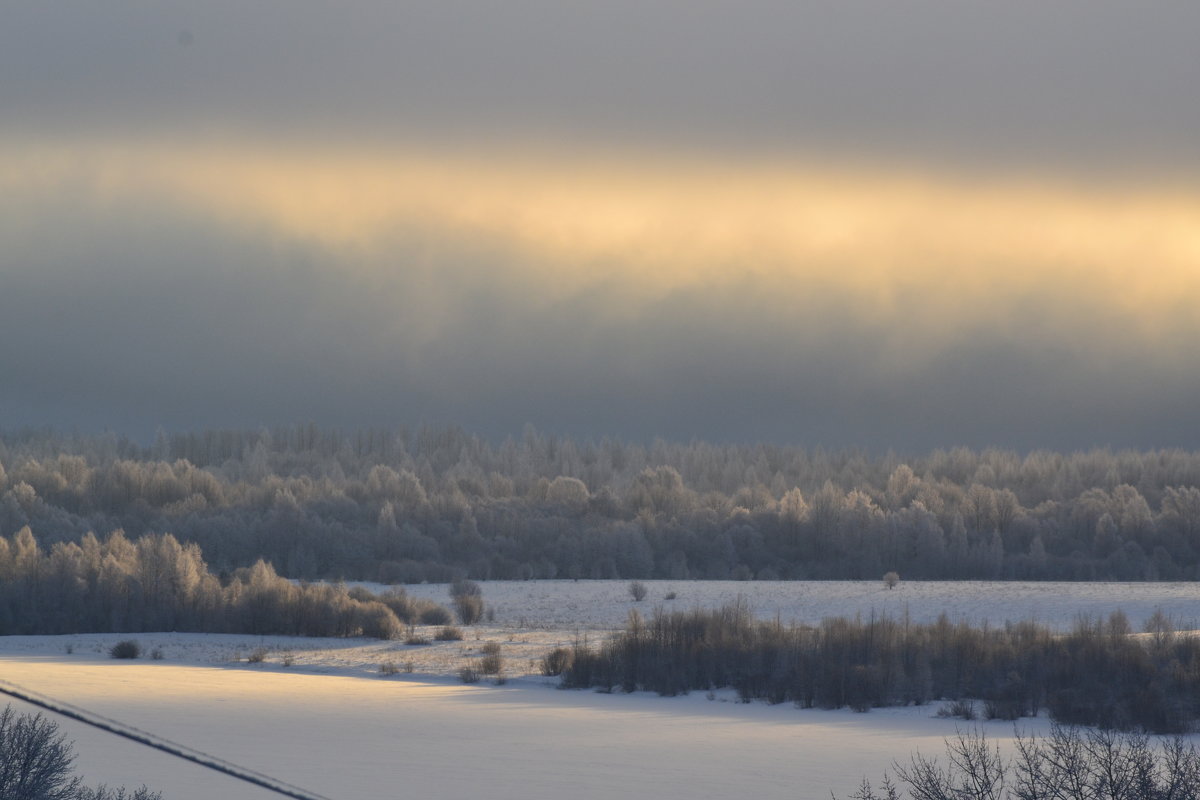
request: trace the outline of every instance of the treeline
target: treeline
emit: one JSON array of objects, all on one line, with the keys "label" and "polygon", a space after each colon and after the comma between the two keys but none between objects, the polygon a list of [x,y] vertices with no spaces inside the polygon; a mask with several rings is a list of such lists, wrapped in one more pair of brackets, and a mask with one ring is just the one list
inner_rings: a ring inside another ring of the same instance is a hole
[{"label": "treeline", "polygon": [[744,603],[718,609],[677,612],[656,611],[648,621],[633,611],[626,629],[597,648],[582,642],[547,656],[544,672],[562,675],[563,687],[654,691],[668,695],[733,686],[742,698],[810,707],[868,709],[876,707],[927,703],[932,700],[983,699],[987,717],[1013,720],[1045,709],[1060,723],[1171,733],[1189,731],[1200,715],[1200,638],[1177,635],[1161,612],[1150,619],[1146,636],[1132,636],[1126,618],[1117,611],[1105,621],[1080,621],[1070,634],[1059,635],[1030,621],[997,628],[952,624],[944,615],[932,625],[891,618],[827,619],[818,626],[797,626],[753,619]]},{"label": "treeline", "polygon": [[215,431],[161,435],[148,447],[112,435],[80,436],[41,431],[0,435],[0,534],[9,535],[29,524],[45,542],[78,541],[87,532],[123,529],[131,536],[167,532],[200,545],[215,568],[229,570],[265,559],[290,578],[352,578],[399,582],[542,578],[874,579],[892,569],[906,578],[1192,580],[1200,578],[1200,453],[1176,450],[1073,453],[946,450],[910,457],[782,446],[579,441],[535,432],[494,444],[455,428],[344,433],[303,426],[273,431]]},{"label": "treeline", "polygon": [[453,620],[448,610],[431,602],[413,599],[396,587],[378,596],[364,590],[333,584],[297,584],[279,576],[268,563],[260,561],[220,579],[207,568],[197,544],[182,544],[170,535],[145,535],[132,542],[117,530],[102,542],[89,532],[77,543],[55,543],[48,553],[41,548],[27,526],[9,538],[0,538],[0,634],[60,634],[94,632],[181,631],[312,636],[365,636],[386,639],[399,638],[406,623],[445,624]]}]

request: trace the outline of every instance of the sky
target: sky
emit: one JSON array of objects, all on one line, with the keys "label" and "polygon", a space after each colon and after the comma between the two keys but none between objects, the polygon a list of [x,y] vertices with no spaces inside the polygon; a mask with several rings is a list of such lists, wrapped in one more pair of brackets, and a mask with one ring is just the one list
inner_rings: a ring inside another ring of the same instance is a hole
[{"label": "sky", "polygon": [[0,31],[0,428],[47,425],[150,437],[157,428],[254,427],[312,421],[345,428],[450,423],[498,439],[525,426],[577,436],[751,441],[915,451],[959,445],[1017,448],[1200,447],[1200,48],[1200,6],[1080,0],[805,2],[442,0],[76,2],[6,7]]}]

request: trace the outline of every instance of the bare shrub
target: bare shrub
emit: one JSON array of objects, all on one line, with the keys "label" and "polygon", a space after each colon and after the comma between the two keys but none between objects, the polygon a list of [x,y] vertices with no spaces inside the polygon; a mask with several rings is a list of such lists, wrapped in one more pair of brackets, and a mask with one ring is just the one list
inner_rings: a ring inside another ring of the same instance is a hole
[{"label": "bare shrub", "polygon": [[479,668],[482,673],[486,675],[497,675],[502,672],[504,664],[500,644],[496,642],[486,642],[481,649],[482,656],[479,660]]},{"label": "bare shrub", "polygon": [[402,625],[392,610],[384,603],[374,600],[359,605],[355,610],[356,620],[363,636],[386,640],[398,639],[403,631]]},{"label": "bare shrub", "polygon": [[1152,646],[1157,652],[1163,653],[1175,638],[1176,627],[1172,619],[1159,608],[1154,613],[1144,624],[1143,630],[1150,635]]},{"label": "bare shrub", "polygon": [[460,621],[463,625],[472,625],[481,620],[484,614],[484,606],[481,587],[473,581],[465,579],[458,579],[452,583],[449,590],[452,601]]},{"label": "bare shrub", "polygon": [[161,648],[155,647],[151,652],[150,656],[152,660],[163,660],[164,656],[163,652]]},{"label": "bare shrub", "polygon": [[481,671],[478,665],[472,662],[465,665],[460,669],[458,674],[461,682],[465,684],[469,684],[478,683],[481,678]]},{"label": "bare shrub", "polygon": [[253,650],[247,658],[247,662],[253,664],[263,663],[267,655],[268,651],[265,647],[260,647]]},{"label": "bare shrub", "polygon": [[889,571],[883,575],[882,579],[886,588],[890,590],[894,589],[900,583],[900,578],[897,572],[893,571]]},{"label": "bare shrub", "polygon": [[430,600],[410,597],[402,587],[392,587],[378,596],[377,600],[387,606],[402,624],[407,625],[418,623],[428,625],[445,625],[453,622],[453,618],[448,609]]},{"label": "bare shrub", "polygon": [[458,627],[446,625],[442,627],[435,636],[436,641],[460,641],[464,638],[462,630]]},{"label": "bare shrub", "polygon": [[140,657],[141,651],[140,644],[135,640],[123,640],[113,645],[109,652],[111,658],[118,659],[135,659]]},{"label": "bare shrub", "polygon": [[406,624],[416,621],[419,617],[420,612],[415,601],[409,597],[402,587],[391,587],[378,596],[378,600],[388,606],[401,621]]},{"label": "bare shrub", "polygon": [[939,708],[936,713],[937,717],[948,718],[960,718],[964,720],[971,721],[976,719],[976,713],[974,703],[970,700],[959,699],[951,702]]},{"label": "bare shrub", "polygon": [[432,603],[421,608],[419,615],[419,620],[421,624],[428,625],[447,625],[452,624],[454,620],[452,615],[449,610],[442,606]]},{"label": "bare shrub", "polygon": [[295,656],[292,650],[290,648],[284,650],[282,654],[281,661],[282,666],[287,667],[293,666],[295,662]]},{"label": "bare shrub", "polygon": [[573,658],[573,649],[564,647],[557,647],[544,655],[540,662],[542,674],[546,676],[558,676],[570,668]]},{"label": "bare shrub", "polygon": [[453,597],[453,603],[460,621],[463,625],[472,625],[483,619],[484,605],[482,598],[477,595],[462,595]]},{"label": "bare shrub", "polygon": [[399,670],[394,661],[388,660],[383,662],[379,666],[379,670],[380,674],[387,676],[398,674]]},{"label": "bare shrub", "polygon": [[1014,721],[1025,715],[1026,709],[1020,698],[996,698],[985,701],[984,708],[984,718],[990,720]]},{"label": "bare shrub", "polygon": [[628,586],[628,591],[635,602],[641,602],[646,596],[648,591],[646,585],[640,581],[634,580]]}]

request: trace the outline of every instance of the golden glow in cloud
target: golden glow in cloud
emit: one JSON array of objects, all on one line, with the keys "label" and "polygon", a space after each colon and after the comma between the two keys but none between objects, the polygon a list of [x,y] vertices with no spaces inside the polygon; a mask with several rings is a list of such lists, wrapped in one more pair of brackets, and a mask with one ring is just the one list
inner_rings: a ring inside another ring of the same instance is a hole
[{"label": "golden glow in cloud", "polygon": [[1085,344],[1098,327],[1137,350],[1196,332],[1195,309],[1200,307],[1200,195],[1151,187],[1085,187],[1077,184],[768,163],[724,165],[640,158],[592,159],[458,156],[434,151],[375,153],[207,147],[9,146],[0,151],[0,184],[5,192],[45,198],[70,181],[92,202],[109,209],[150,197],[164,197],[237,228],[266,229],[289,239],[314,242],[346,254],[342,267],[382,279],[413,266],[389,259],[389,247],[412,230],[431,230],[502,248],[508,255],[495,268],[511,270],[532,303],[545,303],[603,288],[617,316],[676,293],[750,291],[769,313],[804,312],[837,298],[865,323],[904,329],[904,339],[934,346],[963,328],[1007,329],[1029,324],[1021,309],[1062,313],[1063,324],[1041,321],[1052,334]]}]

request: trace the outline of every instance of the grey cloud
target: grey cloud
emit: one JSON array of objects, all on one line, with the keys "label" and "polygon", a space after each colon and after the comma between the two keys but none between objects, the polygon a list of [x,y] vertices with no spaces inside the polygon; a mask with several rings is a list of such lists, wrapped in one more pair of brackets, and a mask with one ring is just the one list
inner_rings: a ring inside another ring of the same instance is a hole
[{"label": "grey cloud", "polygon": [[1200,10],[1195,4],[1138,5],[1114,0],[964,4],[931,0],[808,2],[586,2],[445,0],[435,3],[353,2],[195,0],[146,6],[120,0],[110,3],[33,3],[7,9],[0,35],[0,100],[6,129],[33,135],[196,135],[329,136],[353,141],[456,138],[469,145],[505,139],[647,143],[654,146],[910,157],[914,158],[1149,166],[1196,169],[1200,106],[1193,101],[1200,58],[1195,42]]},{"label": "grey cloud", "polygon": [[[89,187],[64,185],[51,197],[0,197],[0,423],[109,427],[147,436],[155,426],[256,425],[308,420],[348,426],[449,421],[495,436],[519,430],[525,422],[574,434],[758,439],[916,449],[957,443],[1017,447],[1200,446],[1196,412],[1200,364],[1182,345],[1163,358],[1115,346],[1120,326],[1098,325],[1090,351],[1055,340],[1063,297],[1032,298],[1008,330],[965,330],[955,345],[897,361],[897,349],[918,341],[860,315],[850,298],[797,296],[789,314],[755,285],[689,286],[618,317],[622,287],[600,285],[549,304],[538,291],[531,256],[482,234],[413,224],[397,228],[369,270],[353,254],[206,217],[196,210],[152,196],[105,208],[88,201]],[[327,137],[342,145],[455,141],[468,147],[515,139],[758,153],[878,157],[1192,172],[1197,168],[1200,5],[1148,7],[1112,0],[962,4],[930,0],[742,3],[687,0],[588,2],[442,0],[436,3],[193,0],[150,4],[117,1],[14,4],[0,27],[0,141],[205,138],[284,140]],[[1181,323],[1179,342],[1195,337],[1195,326]]]}]

